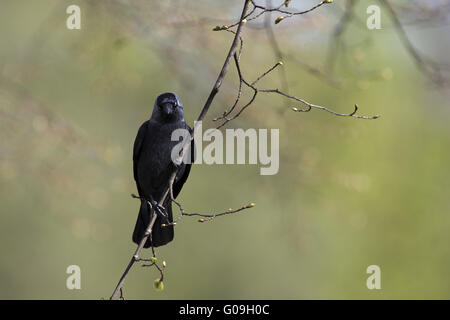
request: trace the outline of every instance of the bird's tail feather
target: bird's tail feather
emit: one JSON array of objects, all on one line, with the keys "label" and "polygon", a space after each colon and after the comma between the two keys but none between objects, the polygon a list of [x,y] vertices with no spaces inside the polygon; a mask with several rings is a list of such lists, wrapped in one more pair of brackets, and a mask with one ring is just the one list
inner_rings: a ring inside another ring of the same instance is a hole
[{"label": "bird's tail feather", "polygon": [[[166,244],[173,240],[174,236],[174,229],[172,225],[163,227],[162,224],[167,224],[167,219],[163,218],[158,215],[152,229],[151,240],[149,236],[143,248],[148,248],[152,246],[153,241],[153,247],[161,246]],[[150,213],[149,207],[146,201],[141,201],[141,205],[140,209],[134,230],[132,238],[134,243],[139,244],[145,233],[147,227],[150,222]],[[168,215],[169,222],[173,222],[173,217],[171,205],[169,200],[164,206]]]}]

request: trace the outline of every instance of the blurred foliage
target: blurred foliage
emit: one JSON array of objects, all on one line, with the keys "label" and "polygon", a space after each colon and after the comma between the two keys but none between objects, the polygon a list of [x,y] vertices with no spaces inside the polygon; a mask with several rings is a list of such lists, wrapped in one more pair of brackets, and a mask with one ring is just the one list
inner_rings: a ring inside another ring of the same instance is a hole
[{"label": "blurred foliage", "polygon": [[[152,269],[134,268],[125,283],[124,294],[127,299],[309,299],[450,298],[450,232],[450,115],[448,90],[434,88],[416,67],[383,14],[383,29],[371,31],[351,25],[344,36],[352,45],[338,55],[336,74],[342,78],[342,88],[335,88],[290,60],[284,61],[291,93],[341,112],[350,112],[356,102],[364,115],[381,114],[381,119],[369,121],[338,117],[319,111],[295,114],[281,97],[264,95],[229,127],[280,128],[280,172],[274,176],[260,176],[258,166],[195,166],[180,198],[186,210],[201,212],[220,211],[254,202],[256,208],[203,224],[186,217],[176,227],[175,242],[156,251],[167,263],[164,292],[155,291],[153,281],[159,275]],[[129,196],[135,189],[132,173],[132,145],[139,125],[150,116],[156,94],[166,91],[176,91],[183,101],[188,122],[195,120],[219,71],[233,36],[226,32],[212,32],[212,27],[232,22],[239,15],[242,1],[56,1],[3,0],[0,15],[0,277],[0,299],[108,299],[135,247],[130,238],[140,204]],[[273,27],[282,50],[309,65],[323,66],[330,36],[343,10],[339,0],[333,4]],[[246,24],[244,49],[241,66],[250,79],[277,62],[259,22]],[[448,27],[418,28],[406,28],[417,48],[446,65],[450,40]],[[237,76],[232,67],[203,127],[214,126],[212,119],[233,103],[236,92]],[[79,4],[82,11],[82,30],[67,30],[65,8],[71,4]],[[366,267],[374,263],[382,267],[382,290],[366,289]],[[66,290],[66,267],[73,264],[81,266],[82,290]],[[360,2],[355,13],[364,21],[369,0]],[[277,72],[263,80],[268,87],[280,86]],[[290,5],[308,9],[314,1],[297,4],[293,0]]]}]

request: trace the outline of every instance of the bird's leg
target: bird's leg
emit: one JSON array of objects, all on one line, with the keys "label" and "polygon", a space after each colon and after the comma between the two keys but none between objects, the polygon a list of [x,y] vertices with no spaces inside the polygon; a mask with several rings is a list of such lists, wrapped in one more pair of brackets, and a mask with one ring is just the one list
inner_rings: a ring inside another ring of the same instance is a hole
[{"label": "bird's leg", "polygon": [[160,205],[158,202],[154,201],[153,200],[152,204],[155,209],[155,210],[161,217],[166,218],[167,218],[166,210],[164,206]]},{"label": "bird's leg", "polygon": [[149,202],[151,206],[158,215],[162,217],[167,219],[167,216],[165,207],[161,205],[156,201],[154,200],[152,196],[150,196],[150,200],[147,202]]},{"label": "bird's leg", "polygon": [[152,196],[150,196],[150,200],[145,199],[144,197],[138,196],[134,194],[132,194],[130,195],[134,198],[141,199],[141,201],[146,201],[149,206],[150,204],[150,209],[155,208],[155,209],[157,213],[158,214],[164,218],[167,218],[166,210],[164,206],[160,205],[157,201],[154,200]]}]

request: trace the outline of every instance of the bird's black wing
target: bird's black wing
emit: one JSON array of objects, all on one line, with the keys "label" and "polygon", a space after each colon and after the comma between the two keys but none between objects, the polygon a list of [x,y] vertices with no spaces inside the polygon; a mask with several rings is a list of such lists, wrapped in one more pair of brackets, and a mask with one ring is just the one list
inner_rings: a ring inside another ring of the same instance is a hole
[{"label": "bird's black wing", "polygon": [[[191,156],[190,163],[185,164],[184,171],[181,177],[174,182],[173,187],[173,194],[174,198],[176,198],[180,192],[189,175],[191,167],[191,163],[196,159],[194,159],[195,151],[194,139],[191,140],[191,145],[190,150]],[[192,136],[192,130],[189,126],[185,125],[191,134]]]},{"label": "bird's black wing", "polygon": [[141,126],[138,131],[137,135],[135,139],[133,150],[133,170],[134,178],[136,182],[138,190],[140,196],[142,196],[138,179],[137,168],[137,164],[139,160],[140,155],[143,143],[146,136],[148,121],[145,121]]}]

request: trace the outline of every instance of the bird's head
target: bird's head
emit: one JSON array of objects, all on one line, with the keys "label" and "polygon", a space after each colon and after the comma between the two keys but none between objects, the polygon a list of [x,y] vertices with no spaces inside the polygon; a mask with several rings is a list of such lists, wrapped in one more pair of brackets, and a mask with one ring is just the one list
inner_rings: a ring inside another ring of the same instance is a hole
[{"label": "bird's head", "polygon": [[167,122],[174,122],[184,120],[184,112],[182,104],[178,96],[174,93],[167,92],[159,95],[156,99],[152,116],[155,120]]}]

